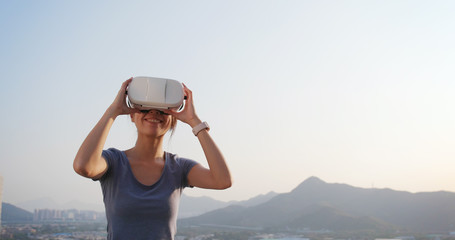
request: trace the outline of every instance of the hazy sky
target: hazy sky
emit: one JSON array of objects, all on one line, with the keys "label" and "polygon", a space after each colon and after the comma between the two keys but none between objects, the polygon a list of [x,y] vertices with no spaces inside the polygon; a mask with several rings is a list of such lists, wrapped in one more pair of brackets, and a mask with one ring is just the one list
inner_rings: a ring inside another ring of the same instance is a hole
[{"label": "hazy sky", "polygon": [[[328,182],[338,182],[366,188],[374,187],[410,191],[455,191],[455,1],[363,1],[286,0],[228,1],[207,0],[203,1],[0,1],[0,74],[2,81],[0,132],[0,173],[4,178],[3,201],[14,203],[48,196],[59,202],[78,200],[90,203],[102,203],[100,184],[79,176],[72,170],[72,162],[80,144],[113,100],[122,82],[132,76],[149,76],[171,78],[184,82],[193,90],[197,112],[211,127],[211,133],[227,159],[234,178],[234,186],[226,191],[187,189],[185,193],[192,196],[209,196],[221,200],[242,200],[271,191],[287,192],[312,175]],[[166,143],[165,150],[205,163],[203,152],[188,126],[179,123],[175,135]],[[117,118],[105,146],[124,150],[134,146],[137,131],[127,116]]]}]

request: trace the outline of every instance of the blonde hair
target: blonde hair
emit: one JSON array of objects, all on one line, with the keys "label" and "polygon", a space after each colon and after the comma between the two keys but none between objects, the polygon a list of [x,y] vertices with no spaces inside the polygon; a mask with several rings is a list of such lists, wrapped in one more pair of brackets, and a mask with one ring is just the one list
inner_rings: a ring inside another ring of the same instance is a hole
[{"label": "blonde hair", "polygon": [[170,136],[172,137],[174,133],[175,129],[177,125],[177,118],[172,115],[170,115],[171,119],[171,125],[169,130],[171,131],[171,135]]}]

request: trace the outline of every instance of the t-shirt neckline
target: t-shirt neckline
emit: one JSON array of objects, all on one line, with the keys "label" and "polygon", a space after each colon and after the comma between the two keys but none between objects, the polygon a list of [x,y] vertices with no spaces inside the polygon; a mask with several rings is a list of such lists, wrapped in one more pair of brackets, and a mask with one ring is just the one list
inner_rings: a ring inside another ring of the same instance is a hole
[{"label": "t-shirt neckline", "polygon": [[146,185],[140,182],[136,177],[133,172],[128,158],[126,155],[125,151],[122,151],[122,154],[126,161],[126,164],[129,172],[135,183],[136,182],[139,186],[147,188],[152,188],[158,184],[163,178],[166,171],[167,166],[169,161],[168,152],[164,151],[164,161],[165,161],[163,169],[160,176],[156,182],[155,182],[151,185]]}]

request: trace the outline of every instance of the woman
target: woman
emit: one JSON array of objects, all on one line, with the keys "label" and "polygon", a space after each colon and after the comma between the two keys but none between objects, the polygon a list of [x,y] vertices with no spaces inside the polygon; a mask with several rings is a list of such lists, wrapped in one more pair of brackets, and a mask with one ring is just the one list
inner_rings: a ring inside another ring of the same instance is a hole
[{"label": "woman", "polygon": [[[231,187],[231,178],[229,170],[222,154],[208,133],[208,126],[201,122],[194,109],[192,92],[183,84],[186,99],[185,108],[179,112],[171,110],[159,110],[141,111],[128,107],[126,103],[126,91],[132,77],[123,83],[114,101],[109,107],[96,125],[83,142],[74,160],[73,167],[78,174],[101,182],[108,223],[108,239],[173,239],[176,232],[176,223],[179,201],[183,188],[190,186],[212,189],[225,189]],[[179,157],[163,150],[163,142],[165,134],[176,126],[177,119],[191,126],[201,145],[209,166],[209,170],[192,160]],[[121,151],[113,148],[102,150],[110,129],[117,116],[129,114],[137,129],[138,135],[135,146],[129,150]]]}]

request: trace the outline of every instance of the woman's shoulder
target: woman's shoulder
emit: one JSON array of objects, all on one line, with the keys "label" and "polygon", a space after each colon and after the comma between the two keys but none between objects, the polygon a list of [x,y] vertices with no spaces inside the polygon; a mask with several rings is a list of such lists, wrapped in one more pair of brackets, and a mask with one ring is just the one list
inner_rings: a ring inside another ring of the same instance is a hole
[{"label": "woman's shoulder", "polygon": [[172,163],[179,163],[177,162],[181,161],[179,156],[177,155],[179,154],[171,153],[166,151],[165,154],[166,161],[168,161]]},{"label": "woman's shoulder", "polygon": [[165,151],[167,152],[165,152],[166,156],[166,159],[174,162],[178,162],[185,161],[187,158],[180,157],[178,154]]},{"label": "woman's shoulder", "polygon": [[102,154],[105,159],[109,161],[110,160],[120,160],[125,158],[125,154],[124,151],[120,150],[116,148],[110,148],[103,150]]},{"label": "woman's shoulder", "polygon": [[105,153],[117,155],[122,155],[123,153],[121,152],[124,152],[116,148],[109,148],[104,150],[103,149],[103,153]]},{"label": "woman's shoulder", "polygon": [[169,160],[170,164],[177,165],[184,168],[190,166],[197,164],[197,162],[191,159],[183,157],[181,157],[177,154],[166,152],[167,156],[167,160]]}]

